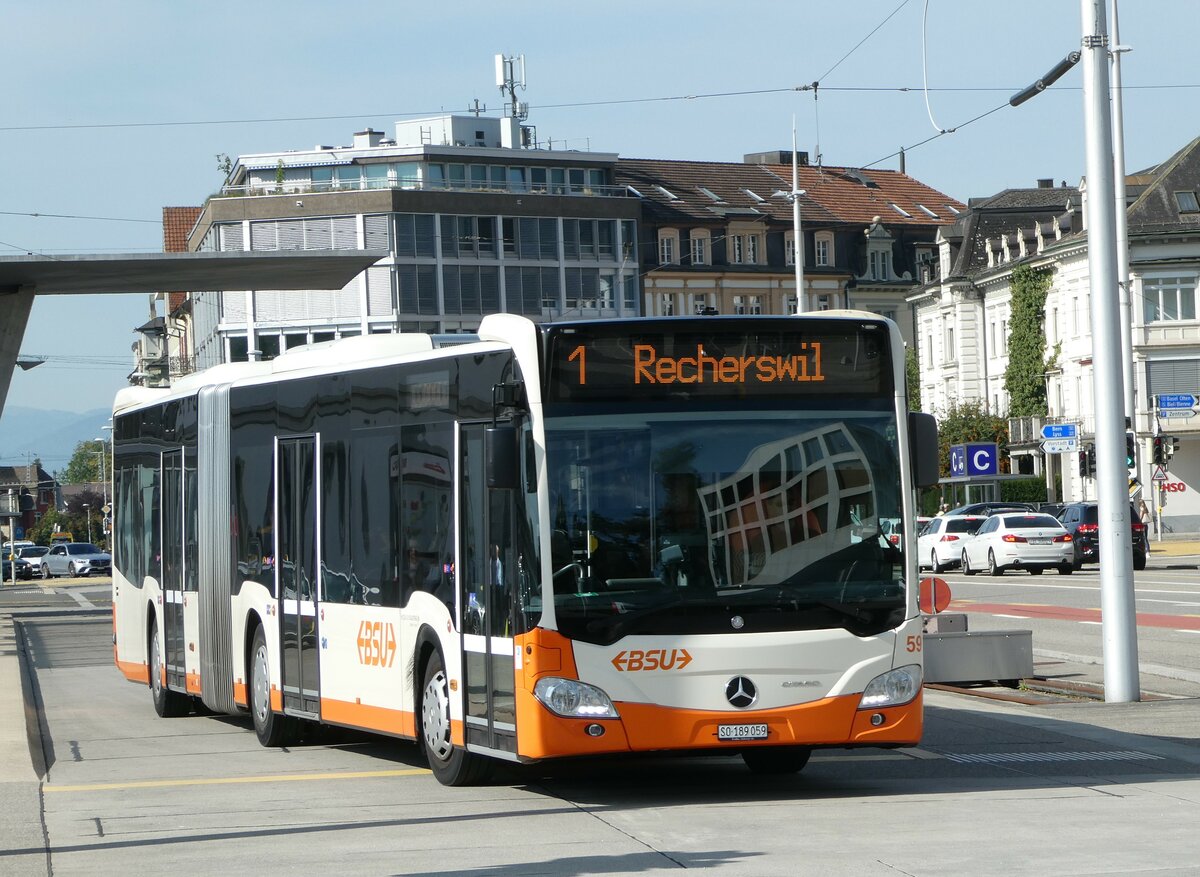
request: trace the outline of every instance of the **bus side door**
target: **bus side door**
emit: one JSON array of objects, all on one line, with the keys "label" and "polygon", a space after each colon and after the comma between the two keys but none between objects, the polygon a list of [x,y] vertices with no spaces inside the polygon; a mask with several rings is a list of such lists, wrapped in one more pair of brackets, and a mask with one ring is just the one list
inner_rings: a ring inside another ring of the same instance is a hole
[{"label": "bus side door", "polygon": [[318,650],[317,574],[319,569],[317,526],[317,436],[278,439],[277,452],[276,547],[275,564],[280,611],[281,670],[284,708],[286,713],[311,718],[319,718],[320,702]]},{"label": "bus side door", "polygon": [[458,513],[459,557],[458,598],[462,622],[463,664],[466,702],[464,706],[466,742],[470,748],[512,758],[516,754],[515,666],[514,662],[513,607],[517,569],[513,548],[512,491],[488,489],[485,476],[484,424],[465,424],[460,426],[460,452],[461,456]]}]

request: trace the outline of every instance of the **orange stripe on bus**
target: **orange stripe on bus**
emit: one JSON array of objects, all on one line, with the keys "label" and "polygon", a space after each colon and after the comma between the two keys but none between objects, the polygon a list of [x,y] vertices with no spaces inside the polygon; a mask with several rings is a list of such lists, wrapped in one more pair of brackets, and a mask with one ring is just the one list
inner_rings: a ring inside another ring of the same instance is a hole
[{"label": "orange stripe on bus", "polygon": [[185,681],[185,686],[188,694],[199,695],[202,693],[202,686],[199,674],[187,673]]},{"label": "orange stripe on bus", "polygon": [[236,705],[243,707],[248,707],[249,703],[246,685],[240,681],[236,681],[233,686],[233,698]]},{"label": "orange stripe on bus", "polygon": [[414,739],[416,738],[416,717],[413,712],[352,702],[321,698],[321,716],[323,721]]},{"label": "orange stripe on bus", "polygon": [[116,665],[127,679],[134,682],[149,685],[150,681],[150,673],[148,664],[116,660]]},{"label": "orange stripe on bus", "polygon": [[270,702],[272,711],[277,712],[282,712],[283,708],[283,703],[282,694],[279,689],[272,685],[270,691]]}]

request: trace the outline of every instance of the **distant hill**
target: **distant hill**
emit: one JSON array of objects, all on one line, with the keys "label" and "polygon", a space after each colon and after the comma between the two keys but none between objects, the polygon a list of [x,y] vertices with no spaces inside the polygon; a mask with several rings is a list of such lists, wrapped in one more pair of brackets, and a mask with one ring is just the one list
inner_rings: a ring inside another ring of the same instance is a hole
[{"label": "distant hill", "polygon": [[100,438],[110,439],[110,434],[100,430],[111,419],[111,409],[103,408],[83,413],[38,409],[11,405],[5,407],[0,419],[0,465],[24,465],[38,458],[47,472],[60,472],[66,468],[79,442]]}]

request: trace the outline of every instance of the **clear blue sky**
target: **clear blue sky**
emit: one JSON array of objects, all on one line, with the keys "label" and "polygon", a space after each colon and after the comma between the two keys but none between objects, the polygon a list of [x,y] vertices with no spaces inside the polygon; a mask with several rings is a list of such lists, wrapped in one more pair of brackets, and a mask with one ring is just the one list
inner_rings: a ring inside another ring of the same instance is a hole
[{"label": "clear blue sky", "polygon": [[[630,157],[738,161],[747,152],[790,147],[792,116],[797,117],[799,146],[833,165],[866,165],[935,135],[922,92],[922,25],[928,5],[926,66],[933,117],[941,128],[953,128],[1002,104],[1081,43],[1079,0],[1010,0],[1000,5],[937,0],[858,0],[854,3],[695,0],[685,4],[617,0],[604,4],[458,2],[452,5],[343,1],[336,6],[307,0],[185,3],[158,0],[31,3],[3,0],[6,86],[0,148],[7,171],[0,201],[0,254],[161,251],[161,207],[201,204],[221,183],[216,156],[350,143],[353,132],[369,125],[389,133],[403,116],[465,110],[474,97],[498,111],[493,55],[525,53],[531,120],[543,140]],[[963,201],[1049,177],[1076,185],[1084,170],[1081,65],[1053,88],[1018,109],[1007,108],[907,152],[907,173]],[[131,369],[132,330],[150,315],[146,295],[39,298],[33,310],[21,353],[51,358],[36,370],[15,372],[7,404],[77,412],[107,406]],[[1127,169],[1157,164],[1199,134],[1200,74],[1194,67],[1195,0],[1121,0],[1120,37],[1135,51],[1123,57]],[[819,99],[791,88],[820,80]]]}]

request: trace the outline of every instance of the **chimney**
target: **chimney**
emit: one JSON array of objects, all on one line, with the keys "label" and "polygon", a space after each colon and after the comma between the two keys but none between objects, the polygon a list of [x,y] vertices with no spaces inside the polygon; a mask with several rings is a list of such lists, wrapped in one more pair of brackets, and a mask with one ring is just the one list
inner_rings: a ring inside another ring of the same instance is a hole
[{"label": "chimney", "polygon": [[366,130],[354,133],[353,147],[357,149],[376,147],[380,145],[383,139],[383,132],[376,131],[368,127]]},{"label": "chimney", "polygon": [[[791,150],[772,150],[774,151],[744,154],[744,164],[778,164],[791,165],[793,158],[793,154]],[[797,151],[796,157],[799,166],[809,166],[809,156],[807,151]]]},{"label": "chimney", "polygon": [[1054,188],[1054,180],[1051,178],[1039,178],[1037,181],[1037,188],[1041,189],[1046,188]]}]

